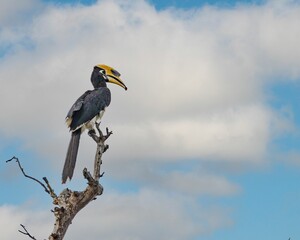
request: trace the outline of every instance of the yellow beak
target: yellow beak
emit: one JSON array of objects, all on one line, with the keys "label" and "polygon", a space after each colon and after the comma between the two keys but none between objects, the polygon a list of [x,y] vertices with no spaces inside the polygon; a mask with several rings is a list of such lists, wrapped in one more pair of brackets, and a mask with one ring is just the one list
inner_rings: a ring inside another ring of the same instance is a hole
[{"label": "yellow beak", "polygon": [[123,81],[120,78],[120,73],[111,67],[106,65],[100,64],[95,66],[105,70],[105,73],[108,79],[108,82],[116,84],[122,87],[126,90],[127,90],[127,88]]}]

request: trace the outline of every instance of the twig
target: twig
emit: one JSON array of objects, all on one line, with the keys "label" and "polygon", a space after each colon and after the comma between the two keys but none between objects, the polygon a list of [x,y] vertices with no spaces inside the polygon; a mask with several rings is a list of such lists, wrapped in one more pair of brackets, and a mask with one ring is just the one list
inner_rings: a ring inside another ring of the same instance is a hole
[{"label": "twig", "polygon": [[52,198],[57,198],[57,196],[54,191],[52,187],[51,187],[47,178],[45,177],[43,177],[43,179],[46,184],[48,189],[49,189],[50,195]]},{"label": "twig", "polygon": [[12,158],[6,161],[6,163],[7,163],[13,160],[17,160],[15,161],[19,164],[18,165],[24,176],[30,179],[35,181],[41,185],[47,193],[51,195],[50,191],[47,188],[42,182],[37,179],[26,174],[23,168],[22,167],[20,162],[18,158],[14,156]]},{"label": "twig", "polygon": [[18,230],[19,232],[29,237],[34,240],[36,240],[36,238],[29,233],[24,225],[20,224],[20,225],[24,230],[24,232],[20,230]]},{"label": "twig", "polygon": [[111,131],[110,132],[108,128],[106,128],[106,135],[104,136],[104,140],[108,139],[110,136],[111,135],[114,133]]}]

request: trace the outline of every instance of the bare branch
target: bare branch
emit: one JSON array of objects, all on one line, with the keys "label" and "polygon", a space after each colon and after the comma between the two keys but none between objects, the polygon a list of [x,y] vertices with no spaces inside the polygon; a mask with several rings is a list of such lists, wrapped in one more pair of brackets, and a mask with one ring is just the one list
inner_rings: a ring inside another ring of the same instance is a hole
[{"label": "bare branch", "polygon": [[36,240],[36,238],[29,233],[24,225],[20,224],[20,225],[23,229],[25,231],[18,230],[19,232],[29,237],[34,240]]},{"label": "bare branch", "polygon": [[14,156],[12,158],[6,161],[6,163],[7,163],[13,160],[17,160],[15,161],[19,164],[18,165],[24,176],[30,179],[35,181],[41,185],[48,194],[50,194],[50,192],[47,188],[42,182],[37,179],[26,174],[23,168],[22,167],[20,162],[18,158]]},{"label": "bare branch", "polygon": [[50,236],[49,235],[49,240],[59,240],[63,239],[69,226],[76,215],[76,214],[90,202],[96,199],[96,197],[103,193],[103,188],[99,181],[100,177],[102,177],[104,173],[100,173],[102,161],[102,155],[109,147],[105,144],[105,140],[113,133],[106,129],[106,135],[103,135],[99,127],[100,123],[96,123],[96,128],[98,132],[98,136],[95,130],[88,131],[89,136],[96,142],[97,146],[94,162],[94,171],[93,175],[84,167],[83,174],[84,178],[88,181],[88,185],[84,191],[73,191],[69,189],[64,189],[62,193],[58,196],[54,198],[54,204],[58,206],[54,208],[53,212],[55,216],[55,221],[54,228]]},{"label": "bare branch", "polygon": [[[103,186],[99,183],[99,179],[103,176],[104,172],[101,173],[102,156],[104,152],[108,149],[108,145],[105,144],[105,142],[109,137],[113,133],[106,128],[106,135],[103,134],[99,127],[100,123],[96,123],[96,128],[98,132],[98,136],[95,130],[89,131],[89,136],[96,142],[97,146],[94,162],[94,170],[93,175],[85,168],[83,171],[83,177],[88,181],[88,185],[84,191],[73,191],[67,188],[62,191],[59,195],[56,195],[53,189],[50,185],[46,177],[43,178],[44,184],[37,179],[26,174],[20,163],[19,159],[15,156],[5,162],[9,162],[15,159],[18,164],[20,169],[25,177],[35,181],[41,185],[47,193],[51,196],[53,200],[53,204],[56,205],[52,211],[55,217],[54,228],[48,239],[51,240],[62,240],[67,232],[68,228],[79,211],[83,208],[90,202],[96,199],[96,197],[103,193]],[[18,231],[34,240],[36,240],[27,230],[24,225],[20,224],[23,229]]]},{"label": "bare branch", "polygon": [[54,191],[52,187],[51,187],[49,182],[47,178],[45,177],[43,177],[43,179],[46,184],[49,191],[49,193],[52,198],[56,198],[57,196]]},{"label": "bare branch", "polygon": [[113,132],[111,130],[110,132],[108,128],[106,128],[106,136],[104,136],[105,138],[105,140],[109,138],[111,134],[112,136]]}]

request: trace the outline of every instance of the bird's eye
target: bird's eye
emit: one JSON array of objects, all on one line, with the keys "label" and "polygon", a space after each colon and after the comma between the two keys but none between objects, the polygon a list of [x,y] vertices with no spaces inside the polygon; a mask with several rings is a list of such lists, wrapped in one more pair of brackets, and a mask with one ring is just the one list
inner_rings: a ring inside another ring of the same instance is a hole
[{"label": "bird's eye", "polygon": [[102,69],[98,72],[100,73],[104,75],[105,75],[105,71],[106,70]]}]

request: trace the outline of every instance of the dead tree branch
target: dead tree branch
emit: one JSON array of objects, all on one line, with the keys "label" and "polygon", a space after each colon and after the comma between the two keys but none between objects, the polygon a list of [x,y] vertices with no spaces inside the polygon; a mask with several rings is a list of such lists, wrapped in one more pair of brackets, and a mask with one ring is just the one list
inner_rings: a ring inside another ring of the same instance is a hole
[{"label": "dead tree branch", "polygon": [[103,193],[103,188],[99,181],[99,180],[102,175],[100,173],[102,161],[102,154],[106,151],[108,147],[105,143],[106,139],[113,133],[106,130],[106,135],[103,135],[99,127],[99,123],[96,123],[96,128],[98,132],[98,136],[96,131],[90,131],[89,134],[93,139],[96,142],[97,146],[94,163],[94,171],[93,175],[85,168],[83,171],[83,176],[88,181],[88,185],[84,191],[73,191],[69,189],[64,189],[62,193],[57,197],[53,199],[53,203],[58,206],[54,208],[55,222],[53,231],[50,236],[48,240],[62,240],[69,226],[76,215],[76,214],[90,202]]},{"label": "dead tree branch", "polygon": [[[103,193],[103,186],[99,183],[99,179],[104,175],[99,172],[101,171],[102,157],[103,153],[108,149],[108,145],[105,144],[105,142],[112,133],[106,127],[106,135],[103,134],[99,127],[100,123],[96,123],[96,127],[98,134],[93,130],[88,133],[91,138],[96,142],[97,146],[94,162],[94,169],[93,176],[85,167],[82,174],[87,181],[87,187],[82,191],[73,191],[67,188],[62,191],[59,195],[56,195],[53,189],[50,185],[46,177],[43,178],[45,185],[37,179],[26,174],[23,169],[18,158],[13,157],[5,162],[9,162],[15,159],[18,164],[20,169],[25,177],[29,178],[35,181],[41,185],[44,189],[53,199],[53,203],[56,207],[52,211],[55,217],[55,221],[53,230],[48,239],[51,240],[62,240],[64,237],[72,221],[78,212],[82,209],[90,202],[96,199],[96,197]],[[19,230],[19,232],[30,237],[32,239],[36,240],[33,236],[29,234],[24,225],[21,224],[21,227],[25,230],[23,231]]]},{"label": "dead tree branch", "polygon": [[29,237],[34,240],[36,240],[36,238],[29,233],[24,225],[20,224],[20,225],[23,229],[25,231],[18,230],[19,232]]}]

